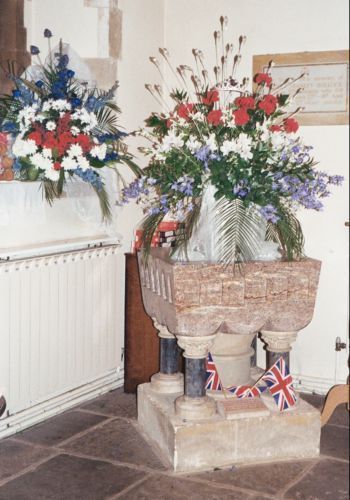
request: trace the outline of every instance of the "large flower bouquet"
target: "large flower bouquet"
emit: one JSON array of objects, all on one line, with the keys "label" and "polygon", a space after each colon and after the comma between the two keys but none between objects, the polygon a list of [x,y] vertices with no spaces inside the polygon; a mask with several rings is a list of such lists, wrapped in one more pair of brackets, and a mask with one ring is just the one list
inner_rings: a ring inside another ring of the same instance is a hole
[{"label": "large flower bouquet", "polygon": [[[204,65],[202,52],[194,48],[196,70],[186,66],[172,67],[167,49],[159,49],[173,74],[177,75],[184,88],[170,92],[174,105],[169,111],[152,115],[146,122],[147,127],[139,132],[150,141],[150,146],[142,150],[149,156],[149,163],[143,172],[124,192],[125,200],[135,199],[143,206],[146,216],[143,223],[145,247],[149,246],[153,232],[162,219],[171,217],[184,223],[183,237],[178,239],[178,245],[187,243],[194,231],[205,193],[210,185],[215,197],[215,229],[218,233],[219,260],[229,262],[252,258],[261,229],[260,218],[267,222],[266,238],[278,242],[283,258],[299,259],[303,253],[303,234],[295,213],[300,206],[316,210],[322,210],[322,199],[329,195],[329,185],[341,183],[341,176],[332,176],[317,170],[311,154],[312,147],[304,144],[298,133],[299,126],[294,114],[286,111],[293,98],[284,91],[287,84],[275,88],[271,76],[271,64],[267,72],[256,74],[254,92],[249,92],[247,77],[239,84],[235,78],[235,72],[240,60],[244,37],[239,38],[239,49],[230,67],[229,58],[233,46],[223,44],[223,54],[214,69],[216,81],[212,84]],[[158,86],[145,85],[156,98],[161,98]],[[214,33],[216,48],[223,29]],[[157,59],[150,60],[160,69]],[[226,21],[221,17],[221,29]]]},{"label": "large flower bouquet", "polygon": [[[105,167],[114,167],[116,163],[125,163],[137,173],[138,170],[122,142],[124,134],[117,127],[117,116],[119,109],[113,101],[117,83],[108,91],[102,91],[95,88],[90,89],[86,83],[77,79],[73,70],[69,69],[69,58],[62,50],[61,42],[60,49],[50,60],[48,64],[42,64],[37,46],[31,46],[31,53],[39,58],[40,68],[40,79],[34,81],[29,78],[16,76],[11,70],[8,74],[15,86],[11,96],[0,96],[0,131],[13,135],[12,153],[14,158],[13,169],[18,180],[41,180],[46,199],[51,203],[53,199],[61,196],[65,182],[73,178],[78,178],[90,184],[99,197],[101,209],[104,217],[110,217],[110,206],[101,171]],[[46,29],[44,35],[50,40],[52,33]]]}]

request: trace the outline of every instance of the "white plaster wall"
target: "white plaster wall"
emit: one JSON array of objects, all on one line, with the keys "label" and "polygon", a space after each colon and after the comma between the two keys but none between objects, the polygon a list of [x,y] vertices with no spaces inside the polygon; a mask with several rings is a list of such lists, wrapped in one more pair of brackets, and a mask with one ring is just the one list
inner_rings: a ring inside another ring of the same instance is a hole
[{"label": "white plaster wall", "polygon": [[[239,35],[244,34],[247,38],[239,74],[252,77],[252,57],[257,54],[348,49],[348,0],[269,0],[171,0],[165,0],[165,45],[169,50],[176,65],[182,63],[193,64],[191,48],[200,48],[204,51],[209,68],[214,66],[214,52],[213,31],[219,27],[219,15],[228,15],[229,27],[227,33],[232,35],[236,48]],[[347,374],[347,352],[343,351],[336,356],[335,349],[335,338],[339,336],[348,343],[348,229],[343,226],[348,217],[348,182],[341,188],[333,188],[334,195],[326,200],[324,213],[305,211],[299,213],[305,234],[307,255],[322,260],[322,273],[314,318],[311,324],[300,334],[292,356],[293,373],[299,374],[304,387],[323,392],[337,381],[345,381]],[[348,177],[348,126],[304,126],[300,131],[306,142],[313,145],[319,169]],[[264,366],[264,352],[259,350],[259,363]]]}]

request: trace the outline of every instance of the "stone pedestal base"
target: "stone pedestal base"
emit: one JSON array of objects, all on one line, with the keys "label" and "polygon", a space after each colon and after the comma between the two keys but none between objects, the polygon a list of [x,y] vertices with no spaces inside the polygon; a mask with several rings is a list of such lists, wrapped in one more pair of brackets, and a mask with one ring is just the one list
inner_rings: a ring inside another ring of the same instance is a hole
[{"label": "stone pedestal base", "polygon": [[184,389],[184,378],[183,374],[178,372],[173,374],[166,374],[159,372],[151,376],[151,386],[154,391],[161,393],[183,393]]},{"label": "stone pedestal base", "polygon": [[143,384],[138,387],[138,420],[143,430],[172,465],[176,472],[185,472],[205,470],[237,464],[253,463],[317,457],[319,453],[320,433],[320,412],[301,399],[296,409],[280,413],[276,407],[275,411],[269,408],[269,416],[248,416],[244,418],[228,420],[218,414],[202,421],[187,421],[175,414],[174,403],[175,395],[155,393],[151,388],[151,384]]},{"label": "stone pedestal base", "polygon": [[204,420],[213,417],[216,413],[216,404],[214,399],[208,396],[206,396],[199,398],[189,398],[186,396],[181,396],[175,400],[175,414],[185,420]]}]

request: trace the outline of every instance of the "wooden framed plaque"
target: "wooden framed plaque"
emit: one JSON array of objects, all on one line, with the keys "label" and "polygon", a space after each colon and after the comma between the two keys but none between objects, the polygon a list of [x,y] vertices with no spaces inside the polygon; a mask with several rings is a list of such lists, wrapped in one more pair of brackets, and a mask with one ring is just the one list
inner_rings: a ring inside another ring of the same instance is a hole
[{"label": "wooden framed plaque", "polygon": [[305,76],[286,89],[286,93],[293,95],[299,87],[304,89],[296,96],[290,110],[291,112],[299,107],[304,107],[303,111],[298,114],[298,122],[302,125],[341,125],[349,123],[349,50],[341,50],[337,51],[309,52],[278,54],[253,55],[253,74],[266,71],[270,60],[274,61],[274,65],[271,69],[271,74],[275,87],[281,84],[288,78],[296,78],[305,72]]}]

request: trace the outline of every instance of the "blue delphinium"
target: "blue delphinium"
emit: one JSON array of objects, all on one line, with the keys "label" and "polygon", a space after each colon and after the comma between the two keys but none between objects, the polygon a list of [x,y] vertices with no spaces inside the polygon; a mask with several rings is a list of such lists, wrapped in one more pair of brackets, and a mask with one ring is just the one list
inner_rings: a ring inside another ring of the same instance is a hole
[{"label": "blue delphinium", "polygon": [[270,222],[274,223],[278,222],[279,218],[279,216],[277,214],[277,210],[273,205],[269,204],[265,206],[260,208],[259,210],[260,214],[264,217],[266,221],[270,221]]},{"label": "blue delphinium", "polygon": [[103,184],[101,177],[94,170],[89,168],[85,170],[84,170],[79,167],[75,169],[74,173],[80,177],[84,181],[89,183],[98,190],[102,190]]},{"label": "blue delphinium", "polygon": [[233,194],[235,194],[238,198],[243,199],[247,196],[251,189],[249,185],[248,186],[248,181],[245,179],[244,179],[240,181],[233,187]]}]

